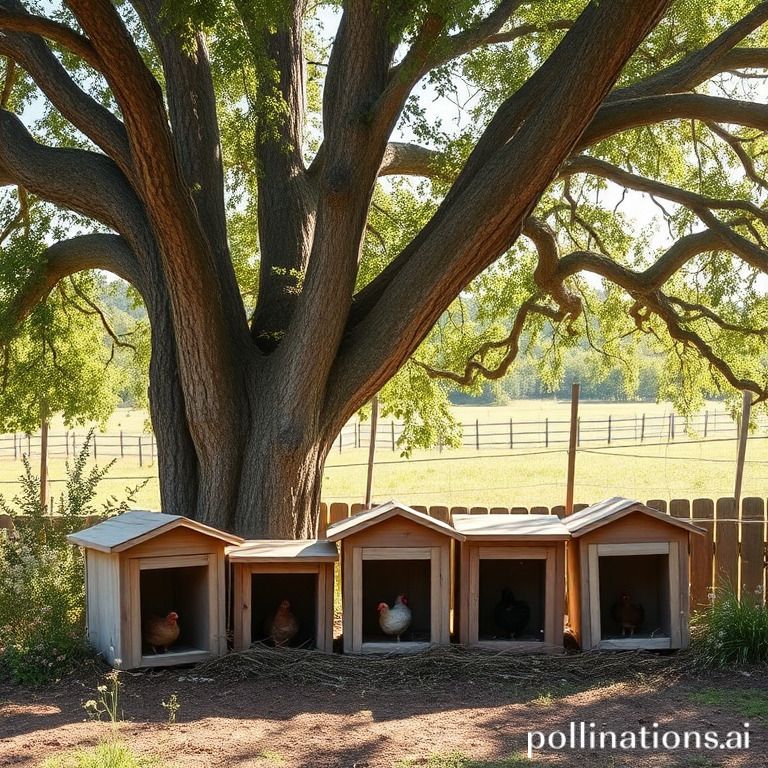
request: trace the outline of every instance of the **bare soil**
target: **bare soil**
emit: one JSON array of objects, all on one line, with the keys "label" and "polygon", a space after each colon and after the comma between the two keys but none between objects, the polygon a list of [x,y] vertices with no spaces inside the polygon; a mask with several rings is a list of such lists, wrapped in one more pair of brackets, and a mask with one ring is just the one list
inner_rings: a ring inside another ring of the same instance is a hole
[{"label": "bare soil", "polygon": [[[768,681],[765,669],[712,674],[682,673],[671,659],[668,675],[654,661],[654,674],[647,679],[635,668],[605,680],[599,656],[594,663],[595,683],[588,674],[559,676],[557,663],[549,664],[538,685],[522,688],[508,675],[474,677],[469,667],[466,674],[426,683],[415,678],[410,689],[400,681],[391,688],[379,679],[371,690],[359,679],[343,688],[286,677],[284,682],[267,676],[243,677],[223,669],[182,669],[121,674],[123,722],[116,727],[119,735],[141,754],[157,756],[171,768],[278,768],[393,768],[402,760],[407,765],[427,765],[430,757],[457,752],[472,760],[468,768],[487,766],[641,766],[645,768],[729,766],[768,767]],[[82,706],[103,679],[103,669],[93,667],[42,689],[0,684],[0,767],[35,767],[46,757],[111,738],[112,725],[88,721]],[[532,762],[525,758],[528,730],[567,730],[571,721],[595,722],[596,727],[621,732],[659,723],[662,729],[741,731],[746,718],[750,722],[751,748],[747,751],[604,752],[587,750],[538,753]],[[176,725],[169,725],[161,702],[175,692],[181,705]]]}]

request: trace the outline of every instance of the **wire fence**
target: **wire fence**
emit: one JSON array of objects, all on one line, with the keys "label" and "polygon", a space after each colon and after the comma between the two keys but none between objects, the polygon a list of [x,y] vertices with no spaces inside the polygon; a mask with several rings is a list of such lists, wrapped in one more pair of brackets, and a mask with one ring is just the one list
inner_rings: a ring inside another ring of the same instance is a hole
[{"label": "wire fence", "polygon": [[[607,416],[599,418],[579,418],[577,426],[577,447],[646,445],[735,439],[738,435],[738,423],[724,410],[708,410],[687,419],[677,413],[661,414],[639,413],[633,416]],[[536,420],[511,418],[503,421],[482,421],[478,419],[462,424],[460,449],[519,451],[529,449],[547,449],[568,445],[570,424],[568,419],[545,418]],[[116,433],[93,433],[90,452],[94,459],[130,458],[140,466],[154,464],[156,453],[155,436],[150,432],[139,434],[121,431]],[[20,460],[23,456],[40,457],[41,434],[17,434],[0,435],[0,459]],[[370,448],[372,424],[356,420],[350,422],[342,429],[334,443],[334,451],[341,452]],[[62,433],[48,433],[48,457],[62,458],[76,456],[87,436],[87,432],[73,430]],[[379,421],[375,448],[400,452],[405,425],[393,420]],[[760,415],[757,425],[759,429],[768,428],[768,418]],[[440,453],[452,449],[440,442],[435,447]]]},{"label": "wire fence", "polygon": [[[694,442],[713,439],[735,439],[738,435],[739,424],[724,410],[708,410],[688,418],[676,413],[662,414],[639,413],[633,416],[607,416],[600,418],[579,418],[577,425],[577,446],[668,443],[673,442]],[[462,423],[461,448],[480,450],[543,448],[569,445],[570,420],[546,418],[535,420],[513,419],[487,422],[479,420]],[[369,447],[371,440],[371,423],[355,421],[347,424],[338,435],[334,445],[337,452]],[[376,448],[398,451],[405,426],[392,420],[379,422],[376,438]],[[768,428],[768,418],[762,415],[758,419],[757,428]],[[440,443],[435,447],[441,452],[448,448]]]},{"label": "wire fence", "polygon": [[[132,434],[121,431],[117,433],[108,433],[94,432],[91,438],[90,452],[93,459],[132,458],[141,466],[154,464],[156,454],[156,443],[154,433]],[[32,458],[40,456],[42,439],[40,434],[16,434],[0,435],[0,459],[20,460],[25,455]],[[88,436],[88,431],[71,430],[64,433],[48,433],[48,458],[77,456]]]}]

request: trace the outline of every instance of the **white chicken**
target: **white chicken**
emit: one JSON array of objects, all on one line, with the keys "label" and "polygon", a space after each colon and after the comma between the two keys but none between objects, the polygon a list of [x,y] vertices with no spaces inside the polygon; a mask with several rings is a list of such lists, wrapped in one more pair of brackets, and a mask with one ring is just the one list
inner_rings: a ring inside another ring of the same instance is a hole
[{"label": "white chicken", "polygon": [[399,643],[400,637],[410,626],[412,619],[412,612],[408,605],[408,598],[404,595],[398,595],[394,604],[391,608],[384,602],[379,603],[377,610],[379,614],[379,624],[383,633],[390,636],[395,636]]}]

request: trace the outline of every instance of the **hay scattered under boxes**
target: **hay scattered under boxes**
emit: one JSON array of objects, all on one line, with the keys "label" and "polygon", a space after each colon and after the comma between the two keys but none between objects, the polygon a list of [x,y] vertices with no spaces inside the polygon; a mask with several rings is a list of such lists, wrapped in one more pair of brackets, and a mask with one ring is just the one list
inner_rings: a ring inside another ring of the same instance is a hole
[{"label": "hay scattered under boxes", "polygon": [[556,655],[519,654],[508,651],[497,652],[471,649],[456,645],[431,649],[420,653],[358,656],[320,653],[302,648],[278,648],[256,643],[250,649],[210,661],[198,667],[197,674],[225,678],[248,678],[283,681],[301,685],[325,686],[338,689],[445,688],[461,683],[480,685],[497,685],[501,682],[508,686],[526,690],[539,690],[546,686],[565,687],[630,682],[652,685],[671,682],[694,668],[689,654],[683,652],[667,655],[639,651],[575,653]]}]

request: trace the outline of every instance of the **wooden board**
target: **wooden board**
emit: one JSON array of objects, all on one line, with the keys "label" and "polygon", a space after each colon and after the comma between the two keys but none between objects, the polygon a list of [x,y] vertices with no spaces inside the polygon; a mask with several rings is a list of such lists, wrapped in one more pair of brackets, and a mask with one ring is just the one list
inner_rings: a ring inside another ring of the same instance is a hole
[{"label": "wooden board", "polygon": [[750,599],[760,604],[765,600],[765,506],[762,498],[744,498],[742,502],[741,545],[741,577],[742,599]]},{"label": "wooden board", "polygon": [[347,504],[337,502],[330,505],[329,516],[329,526],[347,518],[349,510]]},{"label": "wooden board", "polygon": [[690,503],[688,500],[672,500],[670,503],[669,509],[671,516],[680,519],[689,520],[691,516]]},{"label": "wooden board", "polygon": [[717,588],[731,590],[738,594],[739,590],[739,524],[737,520],[737,511],[734,498],[722,498],[717,500],[716,509],[715,540],[715,583]]},{"label": "wooden board", "polygon": [[190,519],[179,516],[139,510],[131,510],[120,515],[110,518],[91,527],[68,536],[69,541],[80,546],[105,552],[120,552],[161,535],[169,533],[177,528],[187,528],[211,539],[233,544],[243,542],[240,537],[224,532]]},{"label": "wooden board", "polygon": [[713,585],[714,521],[714,502],[709,499],[695,499],[692,505],[692,519],[697,526],[705,529],[705,535],[691,537],[690,577],[691,605],[692,611],[709,603],[708,597]]},{"label": "wooden board", "polygon": [[94,550],[88,550],[86,558],[86,599],[87,631],[90,644],[104,656],[108,663],[113,664],[116,658],[122,659],[119,574],[119,557]]},{"label": "wooden board", "polygon": [[335,562],[338,558],[338,552],[335,544],[322,540],[254,540],[242,542],[243,544],[230,549],[228,553],[231,562],[288,562]]}]

